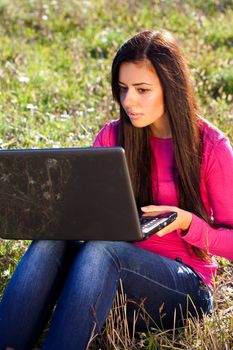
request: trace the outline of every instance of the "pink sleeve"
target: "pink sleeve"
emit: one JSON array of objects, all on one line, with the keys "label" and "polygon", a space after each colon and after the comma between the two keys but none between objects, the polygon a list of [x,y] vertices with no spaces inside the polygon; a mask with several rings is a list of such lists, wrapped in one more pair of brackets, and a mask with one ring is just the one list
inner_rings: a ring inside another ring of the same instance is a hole
[{"label": "pink sleeve", "polygon": [[94,147],[112,147],[116,146],[117,142],[117,134],[118,122],[116,121],[112,121],[114,122],[107,123],[100,131],[97,135],[94,141],[93,146]]},{"label": "pink sleeve", "polygon": [[202,249],[206,249],[210,254],[224,257],[233,261],[233,177],[233,151],[229,142],[226,138],[222,138],[212,149],[211,153],[208,156],[208,163],[206,177],[206,186],[209,204],[212,212],[214,223],[219,225],[219,228],[214,228],[207,224],[205,221],[194,215],[193,216],[191,225],[187,233],[183,238],[186,242]]}]

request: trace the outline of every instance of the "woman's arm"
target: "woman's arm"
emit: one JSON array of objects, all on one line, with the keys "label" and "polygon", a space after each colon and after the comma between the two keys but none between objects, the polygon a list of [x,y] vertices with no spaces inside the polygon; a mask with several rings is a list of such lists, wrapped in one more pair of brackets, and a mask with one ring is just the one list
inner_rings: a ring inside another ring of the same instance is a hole
[{"label": "woman's arm", "polygon": [[207,250],[210,254],[224,257],[233,261],[233,151],[228,140],[223,138],[212,148],[211,152],[206,159],[208,159],[205,174],[205,183],[208,195],[208,199],[212,212],[214,224],[218,225],[218,228],[213,227],[208,224],[202,219],[191,213],[176,207],[164,206],[148,206],[141,209],[146,213],[158,211],[171,210],[176,211],[178,215],[176,220],[158,233],[159,237],[176,230],[181,234],[183,239],[188,243],[199,248]]},{"label": "woman's arm", "polygon": [[233,151],[229,142],[226,138],[222,138],[213,148],[211,153],[208,156],[208,164],[206,172],[205,181],[208,197],[209,205],[212,210],[213,222],[219,228],[215,228],[209,225],[203,220],[192,214],[192,220],[188,232],[183,238],[187,242],[193,245],[206,250],[214,255],[221,256],[233,260]]}]

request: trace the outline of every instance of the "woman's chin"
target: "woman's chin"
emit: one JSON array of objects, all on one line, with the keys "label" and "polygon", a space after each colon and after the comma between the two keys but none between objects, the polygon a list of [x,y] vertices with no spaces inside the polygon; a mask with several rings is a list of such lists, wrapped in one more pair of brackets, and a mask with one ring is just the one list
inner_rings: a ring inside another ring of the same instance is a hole
[{"label": "woman's chin", "polygon": [[144,122],[139,120],[133,119],[134,120],[130,119],[132,125],[137,128],[142,128],[146,126],[148,125]]}]

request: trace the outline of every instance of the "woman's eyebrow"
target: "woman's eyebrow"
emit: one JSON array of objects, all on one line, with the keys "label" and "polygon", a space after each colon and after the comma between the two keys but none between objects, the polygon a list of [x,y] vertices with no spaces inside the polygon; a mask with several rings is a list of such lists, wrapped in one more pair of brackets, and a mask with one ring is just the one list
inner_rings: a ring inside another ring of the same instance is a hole
[{"label": "woman's eyebrow", "polygon": [[[144,83],[146,82],[142,82],[138,83],[132,84],[132,86],[147,85],[151,86],[154,84]],[[127,85],[122,82],[120,80],[118,83],[125,86]]]}]

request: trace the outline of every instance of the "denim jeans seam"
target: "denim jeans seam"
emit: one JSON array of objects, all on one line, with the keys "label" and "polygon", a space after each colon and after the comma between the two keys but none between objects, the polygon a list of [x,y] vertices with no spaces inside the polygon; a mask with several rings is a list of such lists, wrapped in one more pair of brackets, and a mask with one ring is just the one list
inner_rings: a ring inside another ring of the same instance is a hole
[{"label": "denim jeans seam", "polygon": [[[118,272],[121,276],[121,271],[127,271],[140,276],[144,278],[161,287],[166,289],[180,294],[185,296],[189,293],[185,293],[178,291],[180,290],[170,288],[158,282],[151,279],[150,278],[143,275],[135,271],[128,268],[122,267],[119,259],[119,263],[117,263],[114,257],[113,252],[111,252],[107,249],[105,249],[106,253],[110,256],[117,268]],[[117,257],[116,251],[115,254]],[[119,264],[119,268],[118,266]]]},{"label": "denim jeans seam", "polygon": [[[103,294],[103,290],[101,290],[96,299],[94,304],[93,305],[94,308],[96,308],[99,300],[102,296]],[[114,300],[114,296],[115,292],[113,291],[117,290],[117,284],[120,282],[116,280],[115,283],[115,288],[112,289],[112,295]]]},{"label": "denim jeans seam", "polygon": [[121,270],[127,271],[137,275],[144,278],[157,285],[171,291],[181,294],[181,295],[185,295],[185,296],[189,294],[190,293],[185,293],[178,291],[180,290],[174,289],[173,289],[162,284],[156,281],[152,280],[152,279],[137,272],[127,268],[122,268]]},{"label": "denim jeans seam", "polygon": [[[116,261],[112,253],[113,252],[111,252],[107,249],[104,248],[104,249],[106,252],[110,257],[113,261],[117,269],[117,270],[119,274],[122,269],[121,264],[119,258],[118,260],[117,258],[118,262]],[[117,256],[117,255],[115,252],[116,256]]]}]

